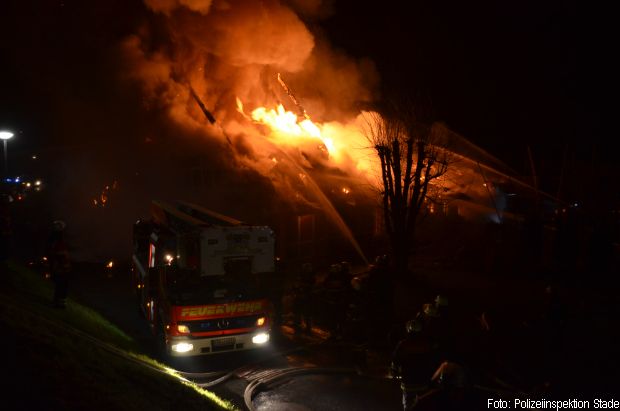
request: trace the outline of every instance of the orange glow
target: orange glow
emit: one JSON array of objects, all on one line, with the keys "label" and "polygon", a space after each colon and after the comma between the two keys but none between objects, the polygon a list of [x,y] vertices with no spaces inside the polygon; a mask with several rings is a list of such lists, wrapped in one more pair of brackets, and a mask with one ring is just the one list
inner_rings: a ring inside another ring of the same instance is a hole
[{"label": "orange glow", "polygon": [[114,264],[114,262],[113,261],[109,261],[106,266],[108,268],[113,268]]},{"label": "orange glow", "polygon": [[92,201],[95,207],[99,207],[103,208],[107,207],[110,199],[110,193],[118,188],[118,183],[115,179],[111,185],[105,185],[103,189],[99,195],[92,199]]}]

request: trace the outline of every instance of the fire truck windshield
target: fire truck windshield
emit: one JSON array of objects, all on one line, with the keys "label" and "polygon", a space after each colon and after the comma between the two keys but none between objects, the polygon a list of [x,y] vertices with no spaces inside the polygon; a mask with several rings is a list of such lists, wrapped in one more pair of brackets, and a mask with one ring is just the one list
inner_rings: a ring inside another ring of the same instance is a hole
[{"label": "fire truck windshield", "polygon": [[262,298],[258,288],[257,280],[255,275],[248,275],[241,278],[237,276],[201,276],[197,270],[190,270],[173,267],[169,267],[166,271],[165,276],[165,286],[166,292],[171,303],[175,305],[196,305],[233,302],[251,299]]}]

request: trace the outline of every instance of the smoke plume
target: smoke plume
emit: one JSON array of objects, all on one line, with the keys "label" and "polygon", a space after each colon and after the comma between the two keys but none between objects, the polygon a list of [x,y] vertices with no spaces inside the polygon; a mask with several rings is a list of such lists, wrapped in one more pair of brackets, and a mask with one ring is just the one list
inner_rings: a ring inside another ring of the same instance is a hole
[{"label": "smoke plume", "polygon": [[[378,81],[376,72],[371,61],[353,59],[330,47],[326,40],[314,34],[294,10],[304,14],[304,19],[320,16],[321,2],[295,1],[290,5],[277,1],[234,1],[145,0],[146,5],[153,13],[152,18],[122,44],[128,77],[140,83],[147,103],[162,109],[179,130],[188,134],[200,133],[206,138],[227,142],[233,149],[235,161],[248,165],[263,174],[271,173],[275,154],[284,147],[264,137],[269,131],[254,124],[246,113],[240,115],[237,98],[249,111],[257,107],[275,108],[280,103],[292,112],[296,109],[276,79],[279,73],[294,91],[313,121],[332,124],[332,130],[355,122],[361,106],[371,101]],[[308,167],[308,156],[319,162],[322,154],[316,150],[316,142],[309,141],[286,151]],[[217,121],[215,125],[209,125],[190,93],[190,85]],[[350,158],[342,142],[338,142],[342,147],[332,160]]]}]

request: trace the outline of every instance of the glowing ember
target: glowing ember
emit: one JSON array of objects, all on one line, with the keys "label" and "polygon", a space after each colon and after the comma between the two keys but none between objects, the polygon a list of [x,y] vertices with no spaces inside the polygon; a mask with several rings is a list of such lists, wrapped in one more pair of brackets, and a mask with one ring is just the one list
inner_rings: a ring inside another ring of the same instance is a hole
[{"label": "glowing ember", "polygon": [[109,261],[106,266],[108,268],[113,268],[114,264],[114,262],[113,261]]},{"label": "glowing ember", "polygon": [[110,193],[118,188],[118,182],[114,181],[111,185],[105,185],[101,193],[96,197],[92,199],[92,202],[95,207],[99,207],[104,208],[108,205],[110,197]]}]

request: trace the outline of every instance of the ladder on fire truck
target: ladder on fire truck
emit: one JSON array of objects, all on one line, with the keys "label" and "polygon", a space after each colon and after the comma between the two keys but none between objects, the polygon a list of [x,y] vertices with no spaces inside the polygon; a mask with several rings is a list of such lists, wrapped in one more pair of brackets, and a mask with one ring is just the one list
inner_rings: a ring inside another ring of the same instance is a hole
[{"label": "ladder on fire truck", "polygon": [[160,201],[152,201],[151,214],[155,222],[160,225],[179,230],[188,230],[213,226],[222,226],[226,227],[241,226],[245,224],[243,222],[207,209],[195,204],[187,202],[179,201],[173,204]]}]

